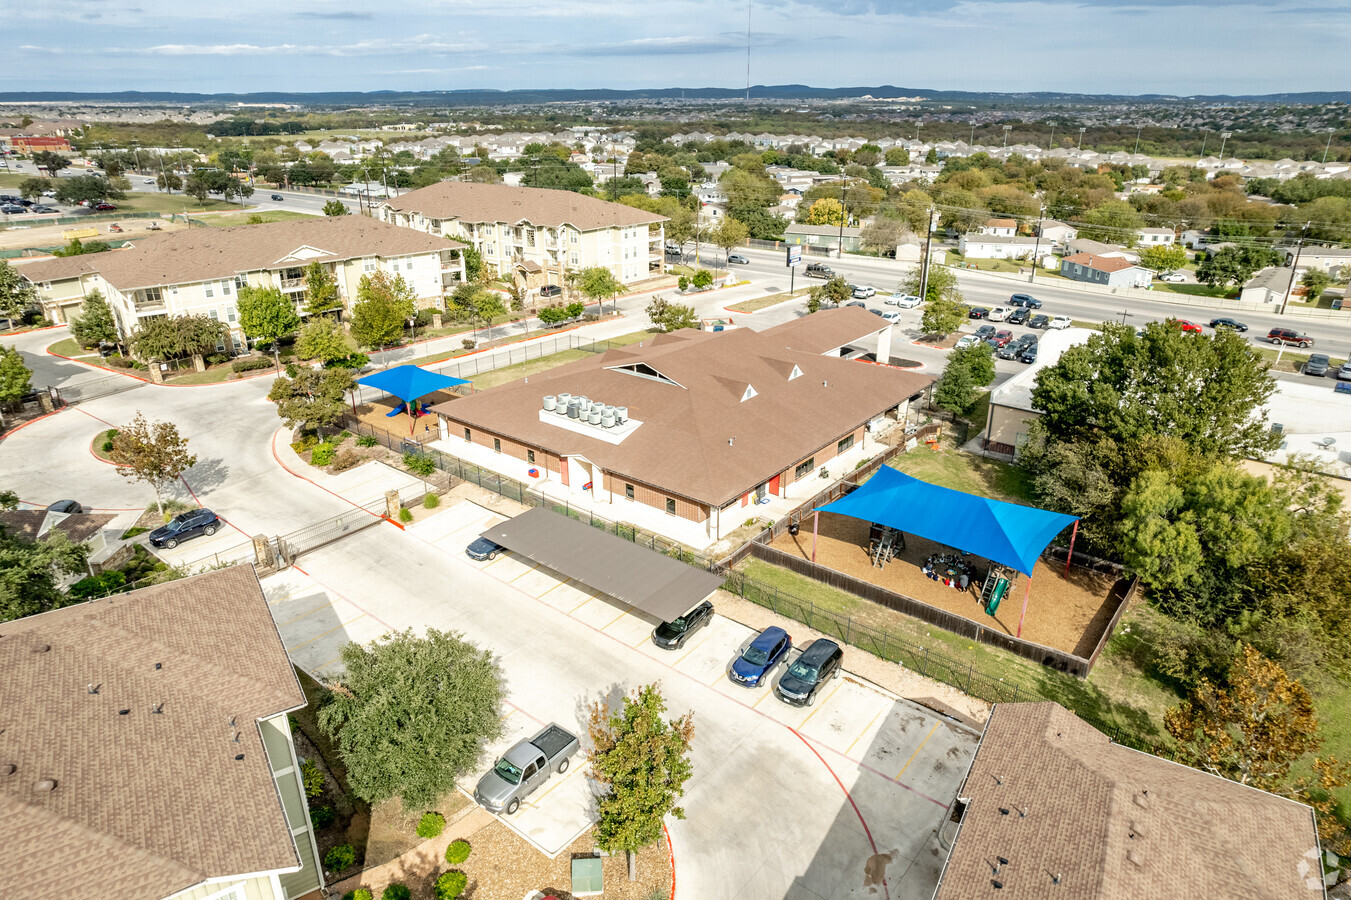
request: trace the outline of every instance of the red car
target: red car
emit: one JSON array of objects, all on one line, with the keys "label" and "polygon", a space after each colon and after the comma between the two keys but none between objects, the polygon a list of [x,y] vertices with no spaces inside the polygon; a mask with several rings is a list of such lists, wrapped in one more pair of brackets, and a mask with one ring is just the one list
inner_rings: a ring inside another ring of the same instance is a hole
[{"label": "red car", "polygon": [[1013,333],[1008,330],[998,330],[990,340],[995,347],[1002,348],[1011,342],[1013,338]]},{"label": "red car", "polygon": [[1202,327],[1188,320],[1174,320],[1184,333],[1202,333]]},{"label": "red car", "polygon": [[99,211],[113,211],[117,209],[115,205],[105,202],[101,202],[95,206],[95,209]]}]

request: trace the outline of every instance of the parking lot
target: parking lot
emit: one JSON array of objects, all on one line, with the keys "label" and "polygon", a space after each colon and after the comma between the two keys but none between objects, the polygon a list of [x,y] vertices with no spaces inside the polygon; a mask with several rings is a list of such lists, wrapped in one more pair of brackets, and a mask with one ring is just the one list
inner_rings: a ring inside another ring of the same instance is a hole
[{"label": "parking lot", "polygon": [[[841,897],[865,891],[865,864],[879,856],[888,882],[880,896],[926,897],[936,883],[941,858],[934,837],[975,750],[975,733],[848,673],[824,686],[814,707],[791,707],[777,700],[768,686],[750,690],[732,683],[725,673],[740,647],[753,633],[748,627],[716,615],[678,651],[661,650],[649,640],[655,620],[505,551],[494,560],[475,562],[462,549],[500,516],[465,501],[403,531],[383,524],[301,558],[300,565],[263,582],[282,638],[297,664],[321,677],[339,674],[339,650],[350,640],[366,642],[391,629],[434,627],[457,630],[499,656],[509,691],[503,735],[461,786],[469,791],[499,751],[551,721],[582,735],[591,702],[614,702],[633,687],[660,680],[671,716],[695,711],[694,774],[686,789],[684,821],[670,821],[680,895],[688,897]],[[594,821],[591,787],[580,755],[565,775],[553,777],[506,823],[546,853],[558,853]]]}]

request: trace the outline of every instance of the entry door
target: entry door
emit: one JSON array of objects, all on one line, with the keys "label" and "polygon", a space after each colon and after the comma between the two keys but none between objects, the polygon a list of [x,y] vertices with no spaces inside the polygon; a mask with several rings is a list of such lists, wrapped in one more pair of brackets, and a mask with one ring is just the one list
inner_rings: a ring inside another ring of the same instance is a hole
[{"label": "entry door", "polygon": [[769,492],[770,493],[776,496],[780,496],[780,491],[781,473],[780,475],[776,475],[770,480],[768,488]]},{"label": "entry door", "polygon": [[756,494],[756,502],[758,503],[764,500],[767,494],[767,486],[764,482],[757,486],[755,494]]}]

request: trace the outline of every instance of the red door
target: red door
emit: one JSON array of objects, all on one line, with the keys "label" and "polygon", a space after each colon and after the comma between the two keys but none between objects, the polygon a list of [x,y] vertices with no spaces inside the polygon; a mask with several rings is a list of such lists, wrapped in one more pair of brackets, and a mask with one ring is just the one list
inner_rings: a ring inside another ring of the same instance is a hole
[{"label": "red door", "polygon": [[769,493],[778,496],[781,478],[781,474],[776,475],[769,481],[768,488]]},{"label": "red door", "polygon": [[567,486],[569,483],[568,479],[569,461],[568,457],[560,457],[560,479],[563,485]]}]

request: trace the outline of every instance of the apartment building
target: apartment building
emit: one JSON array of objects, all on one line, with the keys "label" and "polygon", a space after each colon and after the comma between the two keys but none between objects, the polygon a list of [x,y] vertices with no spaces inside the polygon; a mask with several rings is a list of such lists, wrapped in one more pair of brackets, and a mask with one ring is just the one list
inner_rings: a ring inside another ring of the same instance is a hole
[{"label": "apartment building", "polygon": [[665,216],[567,191],[493,184],[441,182],[380,203],[375,213],[383,222],[472,244],[500,276],[513,276],[525,290],[535,290],[546,284],[562,284],[568,271],[597,266],[608,268],[621,283],[630,284],[662,272]]},{"label": "apartment building", "polygon": [[382,271],[403,277],[414,291],[420,307],[441,308],[443,295],[464,277],[463,244],[358,216],[341,216],[222,228],[200,228],[143,238],[122,249],[102,253],[21,263],[15,269],[37,288],[45,317],[61,323],[77,315],[85,294],[100,290],[111,306],[121,334],[129,334],[146,318],[204,313],[230,325],[236,348],[244,347],[235,304],[238,289],[246,285],[278,288],[302,309],[305,302],[304,269],[317,260],[335,276],[345,309],[350,309],[362,276]]}]

